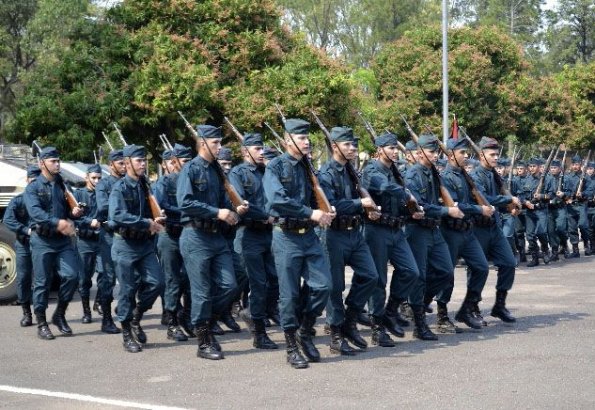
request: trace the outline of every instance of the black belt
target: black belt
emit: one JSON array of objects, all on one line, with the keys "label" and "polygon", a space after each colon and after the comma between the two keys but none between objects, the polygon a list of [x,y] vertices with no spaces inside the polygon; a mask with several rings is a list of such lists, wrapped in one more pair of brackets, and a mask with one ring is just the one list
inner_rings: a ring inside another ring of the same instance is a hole
[{"label": "black belt", "polygon": [[272,231],[273,227],[273,225],[268,223],[266,221],[250,219],[244,219],[241,221],[241,225],[247,227],[245,228],[250,229],[262,231]]},{"label": "black belt", "polygon": [[17,234],[16,237],[17,241],[18,241],[23,245],[28,246],[28,245],[30,241],[30,237],[27,235]]},{"label": "black belt", "polygon": [[385,226],[394,229],[400,229],[404,225],[405,221],[405,217],[399,217],[393,216],[389,214],[383,214],[376,220],[372,220],[366,217],[366,223],[376,225]]},{"label": "black belt", "polygon": [[440,226],[440,221],[439,219],[427,218],[423,218],[421,219],[412,219],[413,223],[414,223],[421,227],[431,229],[436,228]]},{"label": "black belt", "polygon": [[217,233],[221,231],[222,224],[217,220],[215,219],[195,219],[183,225],[189,227],[211,233]]},{"label": "black belt", "polygon": [[116,231],[119,236],[125,239],[136,240],[147,240],[151,238],[152,234],[147,230],[140,230],[128,228],[120,228]]},{"label": "black belt", "polygon": [[59,232],[49,226],[44,224],[45,225],[35,225],[34,229],[38,236],[48,238],[54,238],[62,236]]},{"label": "black belt", "polygon": [[528,211],[534,211],[538,210],[547,209],[549,203],[547,202],[540,201],[536,202],[532,202],[534,206],[534,208],[532,209],[528,209]]},{"label": "black belt", "polygon": [[99,230],[87,229],[79,229],[78,232],[78,236],[80,239],[92,241],[99,241],[100,234]]},{"label": "black belt", "polygon": [[443,218],[444,226],[448,229],[461,232],[465,232],[469,230],[474,226],[473,221],[466,219],[460,219],[448,217]]},{"label": "black belt", "polygon": [[330,226],[331,229],[345,231],[357,229],[361,226],[362,222],[362,217],[358,215],[343,215],[335,218],[332,222]]},{"label": "black belt", "polygon": [[496,225],[496,221],[495,219],[491,217],[481,216],[475,216],[473,220],[475,226],[484,228],[487,227],[491,227]]},{"label": "black belt", "polygon": [[317,224],[310,220],[306,220],[291,218],[286,218],[277,226],[284,231],[300,234],[305,234]]},{"label": "black belt", "polygon": [[166,224],[165,229],[166,233],[170,236],[174,238],[179,238],[181,235],[183,229],[183,225],[171,224]]}]

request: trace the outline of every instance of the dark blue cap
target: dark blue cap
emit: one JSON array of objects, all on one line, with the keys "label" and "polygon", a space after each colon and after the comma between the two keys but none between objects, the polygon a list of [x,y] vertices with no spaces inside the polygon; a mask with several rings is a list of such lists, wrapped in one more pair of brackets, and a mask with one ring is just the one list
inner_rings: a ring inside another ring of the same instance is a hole
[{"label": "dark blue cap", "polygon": [[28,166],[26,171],[27,173],[27,178],[35,178],[41,174],[41,172],[40,168],[36,165],[32,165]]},{"label": "dark blue cap", "polygon": [[199,136],[205,138],[222,138],[221,132],[221,128],[220,127],[216,127],[209,125],[199,125],[195,128]]},{"label": "dark blue cap", "polygon": [[482,149],[498,149],[499,151],[500,147],[498,142],[495,138],[488,137],[483,136],[480,141],[478,146]]},{"label": "dark blue cap", "polygon": [[141,146],[133,144],[132,145],[128,145],[124,147],[123,152],[123,157],[138,158],[145,158],[146,156],[146,150],[144,146]]},{"label": "dark blue cap", "polygon": [[498,158],[497,165],[503,167],[510,166],[511,164],[511,160],[505,157]]},{"label": "dark blue cap", "polygon": [[290,134],[305,135],[309,134],[310,123],[304,120],[292,118],[293,119],[287,119],[284,125],[285,130]]},{"label": "dark blue cap", "polygon": [[41,150],[39,154],[39,159],[60,158],[59,152],[58,151],[55,147],[51,146],[47,146],[42,149]]},{"label": "dark blue cap", "polygon": [[275,149],[270,147],[266,147],[263,152],[264,159],[271,160],[279,156],[281,154]]},{"label": "dark blue cap", "polygon": [[392,133],[384,133],[377,137],[374,142],[377,147],[383,147],[393,145],[397,145],[398,140],[396,135]]},{"label": "dark blue cap", "polygon": [[164,150],[161,155],[162,160],[171,160],[172,156],[172,151],[168,149],[166,150]]},{"label": "dark blue cap", "polygon": [[454,139],[450,137],[447,141],[447,149],[450,150],[458,150],[468,148],[469,144],[467,140],[463,138]]},{"label": "dark blue cap", "polygon": [[259,133],[246,133],[244,136],[242,143],[242,146],[256,146],[260,147],[264,146],[262,135]]},{"label": "dark blue cap", "polygon": [[517,162],[516,160],[515,166],[518,167],[526,167],[526,162],[523,160],[518,160]]},{"label": "dark blue cap", "polygon": [[98,164],[91,164],[87,169],[87,174],[94,173],[102,173],[102,169],[100,165]]},{"label": "dark blue cap", "polygon": [[405,143],[406,150],[410,151],[414,151],[418,149],[418,147],[416,143],[412,140],[410,140]]},{"label": "dark blue cap", "polygon": [[574,155],[571,159],[572,163],[580,163],[582,162],[582,158],[577,154],[578,155]]},{"label": "dark blue cap", "polygon": [[220,160],[227,161],[231,161],[232,159],[232,150],[226,147],[221,147],[219,151],[217,159]]},{"label": "dark blue cap", "polygon": [[330,134],[330,139],[334,142],[353,142],[355,139],[352,128],[344,127],[332,127]]},{"label": "dark blue cap", "polygon": [[192,152],[190,148],[178,143],[176,143],[173,148],[172,155],[174,157],[181,159],[191,159],[192,157]]},{"label": "dark blue cap", "polygon": [[435,150],[439,147],[437,138],[435,135],[429,134],[423,134],[419,136],[418,143],[419,147],[426,149]]},{"label": "dark blue cap", "polygon": [[123,154],[123,150],[119,149],[117,150],[113,150],[109,153],[108,158],[109,161],[116,161],[123,160],[124,156]]},{"label": "dark blue cap", "polygon": [[561,165],[561,160],[560,160],[554,159],[556,160],[552,160],[551,165],[553,167],[560,167]]},{"label": "dark blue cap", "polygon": [[528,160],[528,165],[540,165],[541,162],[539,157],[533,157]]},{"label": "dark blue cap", "polygon": [[595,168],[595,163],[594,161],[590,161],[589,163],[588,161],[587,168]]}]

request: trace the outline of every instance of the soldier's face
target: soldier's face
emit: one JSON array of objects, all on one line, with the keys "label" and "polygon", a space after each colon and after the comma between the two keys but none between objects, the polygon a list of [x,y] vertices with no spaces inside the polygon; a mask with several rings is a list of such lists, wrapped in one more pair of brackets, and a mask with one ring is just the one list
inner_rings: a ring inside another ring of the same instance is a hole
[{"label": "soldier's face", "polygon": [[101,179],[103,174],[99,173],[88,173],[86,177],[87,184],[87,188],[92,189],[94,189],[97,184]]},{"label": "soldier's face", "polygon": [[497,173],[502,176],[504,176],[504,172],[505,168],[502,166],[498,166],[495,168]]},{"label": "soldier's face", "polygon": [[398,147],[395,145],[390,145],[383,147],[379,148],[381,156],[382,157],[386,157],[389,161],[393,162],[397,161],[398,157]]},{"label": "soldier's face", "polygon": [[494,168],[497,166],[497,162],[499,158],[499,150],[495,149],[484,149],[482,152],[483,155],[481,160],[483,164],[488,166],[490,168]]},{"label": "soldier's face", "polygon": [[[291,138],[287,132],[286,134],[285,143],[288,151],[291,155],[295,156],[306,155],[310,154],[310,145],[309,136],[304,134],[291,134]],[[296,144],[297,146],[298,149],[296,149]]]},{"label": "soldier's face", "polygon": [[467,150],[465,149],[457,149],[452,152],[453,156],[454,156],[455,162],[453,165],[457,166],[457,164],[463,165],[468,157],[469,155]]},{"label": "soldier's face", "polygon": [[221,138],[207,138],[205,139],[201,139],[199,143],[199,152],[201,156],[205,159],[210,162],[216,159],[218,155],[221,148]]},{"label": "soldier's face", "polygon": [[520,176],[524,176],[526,173],[526,168],[524,167],[519,167],[515,170],[517,170],[517,175]]},{"label": "soldier's face", "polygon": [[581,166],[581,164],[579,163],[572,163],[571,166],[572,171],[577,172],[580,170]]},{"label": "soldier's face", "polygon": [[550,169],[551,174],[555,176],[559,174],[561,170],[560,167],[556,166],[551,166]]},{"label": "soldier's face", "polygon": [[232,161],[224,160],[218,160],[219,163],[223,170],[227,175],[231,169],[232,165]]},{"label": "soldier's face", "polygon": [[265,161],[263,153],[264,153],[264,147],[258,146],[250,146],[245,148],[249,155],[246,159],[251,162],[253,161],[256,165],[264,165]]},{"label": "soldier's face", "polygon": [[129,160],[128,164],[129,176],[132,172],[132,176],[140,176],[145,174],[146,170],[146,158],[136,157],[132,158],[127,159]]},{"label": "soldier's face", "polygon": [[595,172],[595,168],[590,167],[586,169],[586,174],[590,176],[592,176]]},{"label": "soldier's face", "polygon": [[430,162],[435,164],[438,158],[439,153],[439,149],[428,149],[422,148],[423,152],[419,158],[422,163],[427,166],[429,166]]},{"label": "soldier's face", "polygon": [[121,176],[125,175],[126,171],[126,164],[124,160],[122,159],[123,160],[112,161],[111,164],[112,172],[116,173],[117,175]]},{"label": "soldier's face", "polygon": [[58,158],[49,158],[40,161],[40,167],[43,171],[44,167],[50,174],[55,175],[59,173],[60,171],[60,159]]},{"label": "soldier's face", "polygon": [[357,154],[357,149],[353,142],[349,141],[344,141],[342,142],[337,142],[333,144],[333,151],[339,159],[342,159],[343,154],[349,162],[355,159]]},{"label": "soldier's face", "polygon": [[539,167],[536,165],[529,165],[528,168],[530,174],[535,174],[537,171]]}]

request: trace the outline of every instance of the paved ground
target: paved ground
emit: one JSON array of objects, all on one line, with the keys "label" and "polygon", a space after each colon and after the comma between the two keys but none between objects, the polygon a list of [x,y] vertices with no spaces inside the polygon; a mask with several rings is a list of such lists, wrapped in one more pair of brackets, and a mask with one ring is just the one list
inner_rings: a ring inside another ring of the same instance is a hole
[{"label": "paved ground", "polygon": [[[465,332],[458,335],[441,336],[439,342],[421,342],[412,339],[410,333],[393,348],[373,347],[353,358],[332,357],[327,350],[328,335],[316,338],[324,360],[305,370],[293,370],[285,362],[284,351],[258,351],[252,348],[248,332],[220,337],[226,357],[224,361],[212,362],[195,358],[196,342],[176,343],[166,340],[165,329],[159,325],[160,310],[156,309],[148,314],[144,328],[148,331],[149,344],[142,354],[127,354],[121,348],[121,337],[99,333],[99,323],[82,325],[80,303],[74,303],[67,314],[76,336],[47,342],[36,339],[36,327],[23,329],[18,326],[19,307],[0,306],[0,408],[29,409],[122,408],[167,408],[350,408],[554,408],[595,409],[595,319],[595,256],[533,269],[520,269],[508,304],[519,323],[511,327],[490,318],[488,327],[479,333]],[[482,309],[487,310],[493,304],[495,275],[492,270],[484,296]],[[453,311],[462,298],[464,271],[457,268]],[[271,338],[282,344],[283,334],[275,327]],[[322,334],[322,320],[318,320],[318,333]],[[370,330],[363,331],[369,341]],[[84,395],[67,398],[67,394]]]}]

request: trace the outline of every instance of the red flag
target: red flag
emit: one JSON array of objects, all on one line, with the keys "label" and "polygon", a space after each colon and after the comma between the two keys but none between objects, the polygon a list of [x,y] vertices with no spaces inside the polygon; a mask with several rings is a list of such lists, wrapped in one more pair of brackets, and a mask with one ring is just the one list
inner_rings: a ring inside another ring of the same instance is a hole
[{"label": "red flag", "polygon": [[457,140],[459,136],[459,132],[457,119],[455,114],[453,114],[453,120],[451,134],[451,138],[454,138],[452,139]]}]

